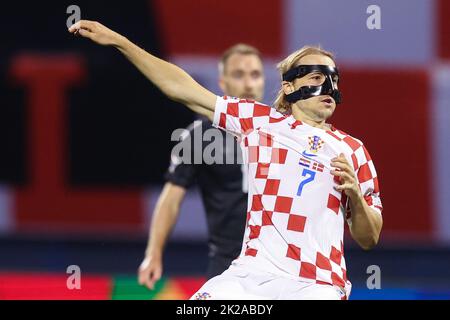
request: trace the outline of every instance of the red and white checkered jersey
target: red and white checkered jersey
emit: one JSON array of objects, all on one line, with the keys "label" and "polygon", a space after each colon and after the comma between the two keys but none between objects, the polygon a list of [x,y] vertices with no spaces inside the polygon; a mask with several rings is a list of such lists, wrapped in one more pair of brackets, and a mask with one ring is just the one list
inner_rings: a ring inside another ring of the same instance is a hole
[{"label": "red and white checkered jersey", "polygon": [[380,214],[382,210],[378,181],[374,165],[367,150],[360,141],[343,132],[332,127],[328,130],[319,129],[299,121],[292,116],[284,115],[269,106],[253,101],[227,97],[217,97],[213,125],[239,136],[244,159],[248,165],[248,185],[249,195],[246,230],[241,254],[233,263],[242,263],[248,266],[286,276],[302,281],[336,285],[344,288],[351,285],[347,278],[343,244],[345,218],[350,222],[347,199],[344,193],[336,191],[337,179],[331,173],[331,159],[343,153],[355,171],[363,195],[368,204]]}]

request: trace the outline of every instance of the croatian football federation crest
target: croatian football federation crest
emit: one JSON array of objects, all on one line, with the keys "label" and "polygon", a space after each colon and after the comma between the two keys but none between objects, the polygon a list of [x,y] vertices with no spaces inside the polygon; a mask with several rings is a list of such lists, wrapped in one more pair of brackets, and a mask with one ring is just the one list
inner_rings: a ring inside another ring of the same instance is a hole
[{"label": "croatian football federation crest", "polygon": [[308,138],[309,142],[309,148],[310,152],[316,153],[323,147],[324,141],[318,136],[312,136]]}]

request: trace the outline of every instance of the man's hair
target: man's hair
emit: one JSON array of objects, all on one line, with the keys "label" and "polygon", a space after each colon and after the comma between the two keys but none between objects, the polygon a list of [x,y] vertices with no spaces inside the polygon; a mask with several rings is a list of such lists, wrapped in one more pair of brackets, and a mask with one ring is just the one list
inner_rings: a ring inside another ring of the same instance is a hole
[{"label": "man's hair", "polygon": [[[294,52],[287,57],[285,59],[278,63],[277,68],[279,71],[281,76],[290,69],[299,65],[299,60],[304,57],[310,55],[322,55],[326,56],[330,58],[335,62],[334,54],[323,49],[319,46],[305,46],[300,49]],[[275,100],[274,105],[277,110],[282,113],[292,113],[292,104],[286,100],[286,96],[283,90],[282,86],[279,91]]]},{"label": "man's hair", "polygon": [[222,75],[226,72],[225,71],[226,64],[229,58],[234,54],[250,55],[254,55],[257,56],[262,62],[262,57],[260,51],[254,47],[246,44],[240,43],[239,43],[229,48],[223,53],[218,65],[219,70],[219,74]]}]

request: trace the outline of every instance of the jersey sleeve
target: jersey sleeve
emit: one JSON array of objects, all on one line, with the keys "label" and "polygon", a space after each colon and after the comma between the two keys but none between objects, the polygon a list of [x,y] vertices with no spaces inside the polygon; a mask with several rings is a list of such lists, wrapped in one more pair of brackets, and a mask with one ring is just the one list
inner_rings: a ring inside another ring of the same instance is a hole
[{"label": "jersey sleeve", "polygon": [[171,161],[169,168],[165,175],[165,180],[172,183],[176,185],[187,189],[195,182],[196,178],[196,173],[197,169],[195,164],[189,164],[179,163],[175,161]]},{"label": "jersey sleeve", "polygon": [[[361,191],[364,198],[368,205],[378,213],[381,214],[383,209],[382,204],[380,193],[380,189],[377,174],[374,163],[368,151],[362,143],[355,151],[352,155],[352,160],[358,182]],[[347,210],[347,219],[349,220],[351,217],[351,213]]]},{"label": "jersey sleeve", "polygon": [[195,183],[197,175],[199,169],[199,165],[194,163],[194,149],[193,134],[196,125],[200,125],[200,122],[195,122],[190,126],[189,126],[182,136],[180,143],[184,146],[183,150],[189,154],[188,161],[186,161],[186,157],[180,156],[181,155],[173,152],[172,151],[170,165],[165,175],[165,180],[183,188],[188,188]]},{"label": "jersey sleeve", "polygon": [[271,107],[252,100],[234,98],[223,96],[225,97],[217,97],[215,109],[213,125],[239,137],[249,134],[252,131],[257,128],[278,120],[284,117],[283,115]]}]

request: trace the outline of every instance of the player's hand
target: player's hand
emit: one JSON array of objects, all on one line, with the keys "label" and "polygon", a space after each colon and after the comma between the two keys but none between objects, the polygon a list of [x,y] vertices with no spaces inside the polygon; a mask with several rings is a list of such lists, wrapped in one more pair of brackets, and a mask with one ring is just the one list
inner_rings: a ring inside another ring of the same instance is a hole
[{"label": "player's hand", "polygon": [[138,281],[140,285],[145,285],[148,289],[153,290],[156,282],[161,278],[163,269],[162,264],[162,259],[157,257],[146,256],[139,268],[138,273]]},{"label": "player's hand", "polygon": [[353,198],[361,197],[361,192],[359,186],[358,181],[353,170],[353,169],[342,152],[338,157],[332,159],[331,166],[336,169],[331,171],[331,174],[339,178],[340,184],[334,188],[341,193],[343,190],[348,197]]},{"label": "player's hand", "polygon": [[98,22],[86,20],[80,20],[71,26],[68,30],[72,34],[81,36],[89,39],[98,44],[106,46],[114,46],[118,45],[121,35],[111,30]]}]

